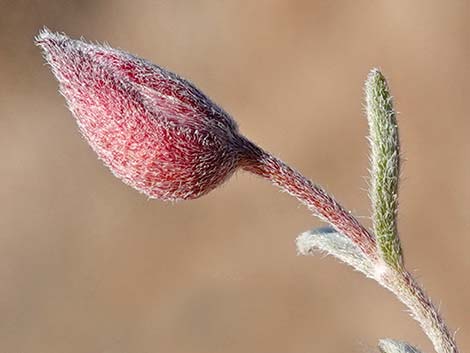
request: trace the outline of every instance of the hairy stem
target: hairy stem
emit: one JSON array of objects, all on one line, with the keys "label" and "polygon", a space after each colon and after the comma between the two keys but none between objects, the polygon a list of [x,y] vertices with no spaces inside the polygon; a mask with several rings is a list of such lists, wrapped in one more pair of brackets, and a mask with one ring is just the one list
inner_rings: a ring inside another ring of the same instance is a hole
[{"label": "hairy stem", "polygon": [[430,299],[409,272],[397,269],[380,258],[377,250],[377,246],[374,236],[367,231],[356,219],[331,196],[326,193],[323,189],[277,158],[266,152],[251,142],[243,138],[240,142],[243,146],[244,152],[241,166],[246,170],[269,180],[275,185],[292,195],[305,205],[323,220],[327,222],[339,232],[355,243],[375,268],[375,277],[379,283],[396,295],[398,299],[408,307],[412,315],[419,323],[422,329],[432,342],[437,353],[458,353],[457,346],[444,321]]},{"label": "hairy stem", "polygon": [[381,284],[397,296],[398,299],[408,307],[413,318],[418,321],[421,327],[432,343],[437,353],[459,353],[454,337],[450,333],[443,319],[436,308],[432,303],[430,299],[421,287],[409,272],[405,271],[399,271],[389,268],[390,270],[384,273],[382,277],[378,279]]},{"label": "hairy stem", "polygon": [[350,238],[374,263],[377,259],[377,251],[374,237],[345,209],[331,196],[326,193],[323,189],[283,162],[247,140],[243,140],[243,144],[246,152],[242,166],[246,170],[269,180],[275,185],[295,197],[323,220],[331,225],[339,232]]}]

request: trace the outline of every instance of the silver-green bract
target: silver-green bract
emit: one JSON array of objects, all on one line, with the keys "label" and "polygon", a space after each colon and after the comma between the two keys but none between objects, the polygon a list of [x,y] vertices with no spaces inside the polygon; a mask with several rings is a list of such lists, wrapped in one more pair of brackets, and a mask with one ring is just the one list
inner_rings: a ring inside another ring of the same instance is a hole
[{"label": "silver-green bract", "polygon": [[309,255],[318,252],[333,256],[363,273],[368,277],[374,278],[374,265],[361,250],[351,239],[329,227],[324,227],[307,231],[298,236],[296,240],[296,244],[299,255]]},{"label": "silver-green bract", "polygon": [[378,346],[379,348],[382,353],[421,353],[420,351],[406,342],[390,339],[386,338],[388,339],[381,339],[379,342]]}]

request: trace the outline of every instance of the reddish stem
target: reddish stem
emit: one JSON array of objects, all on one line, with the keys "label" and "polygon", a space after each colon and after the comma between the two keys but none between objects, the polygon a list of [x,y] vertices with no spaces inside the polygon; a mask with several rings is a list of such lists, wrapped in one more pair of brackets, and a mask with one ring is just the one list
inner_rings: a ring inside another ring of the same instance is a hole
[{"label": "reddish stem", "polygon": [[329,195],[320,187],[289,166],[279,159],[266,152],[249,140],[242,138],[241,143],[243,152],[241,166],[246,170],[267,179],[280,188],[295,197],[323,220],[327,222],[331,225],[339,232],[350,238],[367,256],[373,260],[377,260],[378,256],[375,239],[358,221],[331,196]]}]

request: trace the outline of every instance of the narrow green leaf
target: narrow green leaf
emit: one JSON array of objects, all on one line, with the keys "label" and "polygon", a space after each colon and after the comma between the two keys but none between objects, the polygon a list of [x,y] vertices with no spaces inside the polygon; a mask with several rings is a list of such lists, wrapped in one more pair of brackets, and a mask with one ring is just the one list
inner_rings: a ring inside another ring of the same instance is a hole
[{"label": "narrow green leaf", "polygon": [[386,79],[378,69],[373,69],[369,74],[365,87],[366,110],[369,127],[369,139],[371,150],[371,168],[370,197],[372,204],[372,216],[374,231],[377,238],[377,243],[383,258],[387,263],[395,268],[401,268],[403,264],[401,248],[397,230],[398,190],[400,167],[400,152],[398,130],[396,116],[389,88]]}]

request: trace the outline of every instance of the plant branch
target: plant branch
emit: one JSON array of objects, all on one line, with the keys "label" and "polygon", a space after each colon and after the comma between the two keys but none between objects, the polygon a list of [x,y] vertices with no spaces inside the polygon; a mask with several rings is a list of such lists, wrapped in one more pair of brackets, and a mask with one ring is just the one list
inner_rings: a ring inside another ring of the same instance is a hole
[{"label": "plant branch", "polygon": [[396,295],[398,299],[408,307],[413,318],[418,321],[421,327],[432,343],[437,353],[458,353],[459,351],[454,338],[450,333],[444,320],[425,292],[422,288],[408,271],[398,271],[391,269],[383,274],[382,278],[378,279],[379,283]]},{"label": "plant branch", "polygon": [[244,139],[243,143],[245,151],[244,155],[245,159],[241,166],[246,170],[269,180],[284,191],[295,197],[312,211],[320,218],[331,225],[334,229],[348,237],[360,248],[363,253],[373,261],[376,261],[378,258],[374,236],[369,233],[357,220],[351,213],[341,206],[336,200],[320,187],[289,166],[279,159],[266,152],[259,147],[248,140]]},{"label": "plant branch", "polygon": [[454,337],[450,333],[442,317],[425,292],[409,272],[405,270],[397,270],[384,262],[372,263],[350,239],[341,234],[329,231],[323,231],[315,229],[299,235],[296,242],[298,254],[308,255],[318,252],[325,252],[352,266],[357,270],[364,273],[367,277],[375,279],[378,283],[393,293],[409,310],[413,318],[418,321],[425,334],[429,337],[437,353],[459,353]]}]

